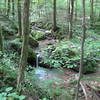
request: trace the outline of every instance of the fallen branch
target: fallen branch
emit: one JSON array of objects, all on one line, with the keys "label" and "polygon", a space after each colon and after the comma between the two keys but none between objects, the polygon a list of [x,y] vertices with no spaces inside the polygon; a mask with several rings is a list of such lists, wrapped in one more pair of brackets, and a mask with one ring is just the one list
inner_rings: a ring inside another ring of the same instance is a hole
[{"label": "fallen branch", "polygon": [[86,99],[87,100],[88,100],[88,98],[85,87],[82,83],[81,81],[80,84],[81,86]]}]

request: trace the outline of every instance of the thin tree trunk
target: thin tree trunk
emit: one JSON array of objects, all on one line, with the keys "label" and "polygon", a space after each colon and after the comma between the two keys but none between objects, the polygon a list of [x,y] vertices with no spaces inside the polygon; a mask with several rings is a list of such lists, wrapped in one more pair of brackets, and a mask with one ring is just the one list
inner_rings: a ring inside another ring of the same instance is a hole
[{"label": "thin tree trunk", "polygon": [[8,0],[7,4],[8,2],[7,7],[7,15],[9,18],[11,6],[10,5],[10,1],[12,0]]},{"label": "thin tree trunk", "polygon": [[5,2],[5,14],[7,14],[7,0],[3,1]]},{"label": "thin tree trunk", "polygon": [[48,13],[47,10],[48,12],[47,5],[47,0],[45,0],[45,9],[46,21],[48,21]]},{"label": "thin tree trunk", "polygon": [[70,16],[70,0],[67,0],[67,8],[68,6],[67,11],[68,12],[67,15],[68,22],[69,22]]},{"label": "thin tree trunk", "polygon": [[56,23],[56,0],[53,0],[53,29],[55,32],[57,28]]},{"label": "thin tree trunk", "polygon": [[84,54],[84,50],[85,36],[86,32],[85,19],[85,0],[83,0],[83,33],[81,47],[81,52],[80,65],[79,74],[79,78],[77,83],[77,87],[76,91],[77,89],[76,94],[75,100],[78,100],[79,89],[81,77],[82,77],[83,70],[83,66]]},{"label": "thin tree trunk", "polygon": [[77,20],[77,0],[75,0],[75,20]]},{"label": "thin tree trunk", "polygon": [[90,0],[90,22],[91,26],[93,26],[94,18],[94,8],[93,3],[94,5],[94,0]]},{"label": "thin tree trunk", "polygon": [[17,5],[18,10],[17,8],[18,12],[18,32],[19,36],[22,36],[22,22],[21,18],[22,20],[21,16],[22,18],[21,11],[21,0],[18,0]]},{"label": "thin tree trunk", "polygon": [[73,19],[74,7],[74,0],[71,0],[70,3],[70,13],[69,26],[69,39],[71,39],[73,35],[73,31],[72,33],[73,29]]},{"label": "thin tree trunk", "polygon": [[2,30],[2,26],[0,26],[0,51],[4,52],[3,51],[3,41]]},{"label": "thin tree trunk", "polygon": [[15,2],[14,1],[16,0],[12,0],[12,15],[14,19],[15,13]]},{"label": "thin tree trunk", "polygon": [[29,33],[29,10],[30,0],[24,0],[23,16],[23,25],[22,23],[23,29],[23,38],[22,49],[21,54],[20,65],[19,69],[20,67],[19,71],[17,83],[17,88],[19,92],[21,92],[23,83],[24,81],[24,74],[25,68],[27,64],[28,51],[28,47]]},{"label": "thin tree trunk", "polygon": [[39,0],[38,1],[37,6],[39,18],[41,17],[40,10],[39,4]]}]

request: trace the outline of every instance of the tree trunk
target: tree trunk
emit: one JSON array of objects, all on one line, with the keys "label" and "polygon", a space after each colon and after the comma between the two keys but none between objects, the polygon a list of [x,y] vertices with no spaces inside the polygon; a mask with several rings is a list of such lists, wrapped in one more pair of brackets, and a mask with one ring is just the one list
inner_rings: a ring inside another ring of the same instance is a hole
[{"label": "tree trunk", "polygon": [[4,1],[5,5],[5,16],[7,13],[7,7],[6,9],[7,5],[7,0]]},{"label": "tree trunk", "polygon": [[18,0],[17,2],[17,6],[18,10],[17,8],[18,12],[18,32],[19,36],[22,36],[22,22],[21,18],[22,20],[21,15],[22,17],[21,12],[21,0]]},{"label": "tree trunk", "polygon": [[56,0],[53,0],[53,29],[55,32],[57,28],[56,23]]},{"label": "tree trunk", "polygon": [[14,19],[15,13],[15,4],[14,0],[12,0],[12,15]]},{"label": "tree trunk", "polygon": [[83,0],[83,33],[81,47],[81,52],[80,65],[79,74],[79,78],[77,84],[77,88],[76,91],[77,89],[76,94],[75,100],[78,100],[79,89],[81,77],[82,77],[83,67],[84,54],[84,50],[85,36],[86,32],[85,19],[85,0]]},{"label": "tree trunk", "polygon": [[7,11],[7,16],[9,17],[11,6],[10,5],[10,1],[12,0],[8,0]]},{"label": "tree trunk", "polygon": [[93,3],[94,5],[94,0],[90,0],[90,22],[91,26],[93,26],[94,18],[94,10]]},{"label": "tree trunk", "polygon": [[69,23],[70,15],[70,0],[67,0],[67,8],[68,6],[67,11],[67,17]]},{"label": "tree trunk", "polygon": [[71,0],[70,3],[70,12],[69,25],[69,39],[71,39],[73,34],[72,30],[73,32],[73,19],[74,7],[74,0]]},{"label": "tree trunk", "polygon": [[4,52],[3,51],[3,41],[2,30],[2,26],[0,26],[0,51]]},{"label": "tree trunk", "polygon": [[22,47],[21,56],[19,70],[18,78],[17,83],[17,88],[19,92],[21,92],[23,83],[24,81],[24,74],[25,68],[27,64],[28,51],[28,47],[29,33],[29,10],[30,0],[24,0],[23,16],[23,24],[22,22],[23,29],[22,33],[23,32],[22,34],[23,36],[23,40]]},{"label": "tree trunk", "polygon": [[75,0],[75,20],[77,20],[77,0]]}]

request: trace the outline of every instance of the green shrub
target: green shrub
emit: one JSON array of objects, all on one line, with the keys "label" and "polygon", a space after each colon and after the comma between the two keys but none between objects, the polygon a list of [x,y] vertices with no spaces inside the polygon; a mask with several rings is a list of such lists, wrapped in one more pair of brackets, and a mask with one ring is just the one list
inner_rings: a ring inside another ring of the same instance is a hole
[{"label": "green shrub", "polygon": [[1,92],[0,95],[0,100],[16,100],[16,99],[20,100],[24,100],[25,98],[25,96],[21,95],[20,96],[15,92],[14,92],[12,87],[9,87],[4,90],[6,91]]},{"label": "green shrub", "polygon": [[16,66],[18,66],[17,62],[15,61],[17,61],[16,58],[17,60],[16,54],[4,54],[0,53],[0,91],[1,91],[6,87],[7,87],[11,86],[16,87],[15,84],[16,86],[15,82],[16,84],[17,74],[18,70],[17,70]]}]

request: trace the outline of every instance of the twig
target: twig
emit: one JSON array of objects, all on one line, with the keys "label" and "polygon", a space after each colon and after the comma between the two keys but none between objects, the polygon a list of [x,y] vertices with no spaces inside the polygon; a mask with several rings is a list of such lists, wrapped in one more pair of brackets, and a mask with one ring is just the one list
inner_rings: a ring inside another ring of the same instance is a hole
[{"label": "twig", "polygon": [[82,83],[81,81],[80,84],[84,93],[86,100],[88,100],[88,98],[85,87]]}]

